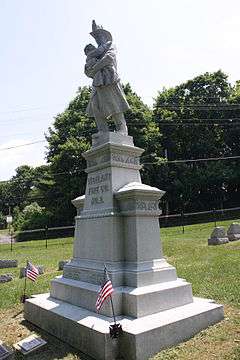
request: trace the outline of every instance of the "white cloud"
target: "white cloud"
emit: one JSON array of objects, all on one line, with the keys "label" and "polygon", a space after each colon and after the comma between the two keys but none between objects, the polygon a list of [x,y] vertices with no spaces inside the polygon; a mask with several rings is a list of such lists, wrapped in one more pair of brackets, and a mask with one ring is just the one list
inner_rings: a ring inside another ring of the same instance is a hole
[{"label": "white cloud", "polygon": [[25,144],[30,142],[29,140],[21,139],[16,139],[0,144],[0,180],[6,180],[13,176],[17,167],[22,165],[37,166],[44,164],[45,162],[44,158],[46,149],[45,150],[46,143],[39,143],[27,146],[12,148],[14,149],[1,150],[7,148]]}]

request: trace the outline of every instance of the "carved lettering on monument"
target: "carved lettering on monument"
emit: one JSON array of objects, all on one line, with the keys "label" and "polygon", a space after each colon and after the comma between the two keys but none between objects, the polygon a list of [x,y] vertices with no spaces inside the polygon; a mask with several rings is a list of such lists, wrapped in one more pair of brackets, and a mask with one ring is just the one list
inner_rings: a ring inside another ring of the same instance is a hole
[{"label": "carved lettering on monument", "polygon": [[102,173],[104,174],[99,174],[95,176],[90,176],[88,179],[88,183],[89,185],[93,185],[98,184],[102,182],[109,181],[111,178],[111,173]]},{"label": "carved lettering on monument", "polygon": [[104,172],[106,173],[98,174],[93,176],[89,176],[88,181],[88,195],[90,196],[90,200],[91,206],[94,206],[102,204],[105,202],[104,195],[106,193],[110,191],[110,185],[111,173],[109,172]]},{"label": "carved lettering on monument", "polygon": [[148,201],[138,200],[136,203],[136,209],[138,210],[151,211],[158,210],[158,203],[155,201]]},{"label": "carved lettering on monument", "polygon": [[141,200],[137,200],[136,202],[132,200],[128,200],[130,201],[125,201],[125,203],[122,203],[121,207],[122,211],[131,211],[135,210],[146,211],[156,211],[159,209],[158,206],[158,201],[153,201],[149,200],[147,201]]},{"label": "carved lettering on monument", "polygon": [[126,164],[130,164],[139,165],[139,157],[130,156],[122,154],[117,154],[113,153],[112,156],[112,161],[119,162]]}]

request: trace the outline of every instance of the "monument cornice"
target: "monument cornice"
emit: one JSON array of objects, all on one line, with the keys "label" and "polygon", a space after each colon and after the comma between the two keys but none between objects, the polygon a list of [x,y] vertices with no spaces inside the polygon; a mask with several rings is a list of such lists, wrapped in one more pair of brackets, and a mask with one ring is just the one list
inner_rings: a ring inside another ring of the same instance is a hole
[{"label": "monument cornice", "polygon": [[83,156],[87,162],[87,167],[85,171],[89,173],[109,167],[125,168],[139,170],[143,167],[140,163],[140,157],[144,150],[140,148],[128,145],[112,143],[106,143],[91,149],[84,153]]}]

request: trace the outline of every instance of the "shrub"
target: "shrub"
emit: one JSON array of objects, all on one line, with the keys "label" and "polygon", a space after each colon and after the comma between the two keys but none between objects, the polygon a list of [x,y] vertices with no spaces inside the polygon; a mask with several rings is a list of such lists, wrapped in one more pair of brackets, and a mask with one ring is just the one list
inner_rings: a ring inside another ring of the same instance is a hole
[{"label": "shrub", "polygon": [[17,230],[29,230],[33,229],[44,228],[48,223],[49,218],[50,214],[46,211],[44,207],[40,207],[37,202],[34,202],[29,205],[27,205],[21,212],[19,209],[15,209],[14,216],[14,228]]}]

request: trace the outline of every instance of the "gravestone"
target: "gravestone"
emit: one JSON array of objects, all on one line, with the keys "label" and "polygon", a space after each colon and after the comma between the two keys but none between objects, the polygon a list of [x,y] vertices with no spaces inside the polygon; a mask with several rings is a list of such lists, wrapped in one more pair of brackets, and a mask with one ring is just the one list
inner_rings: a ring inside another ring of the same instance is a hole
[{"label": "gravestone", "polygon": [[34,334],[22,340],[15,344],[14,343],[14,348],[19,352],[26,356],[38,350],[47,344],[47,342],[36,334]]},{"label": "gravestone", "polygon": [[240,239],[240,224],[238,223],[232,223],[229,228],[227,232],[227,234],[229,241],[235,241]]},{"label": "gravestone", "polygon": [[18,262],[17,260],[13,260],[1,259],[0,262],[0,269],[5,268],[13,268],[18,266]]},{"label": "gravestone", "polygon": [[[124,119],[114,133],[107,130],[106,119],[100,121],[96,117],[99,133],[92,135],[92,148],[83,154],[87,164],[87,182],[85,194],[72,201],[77,210],[73,255],[71,261],[64,266],[63,275],[52,280],[50,294],[37,295],[26,301],[24,307],[24,318],[96,359],[113,360],[120,357],[129,360],[140,360],[147,359],[162,349],[176,344],[189,338],[210,325],[223,319],[223,307],[210,300],[193,297],[191,284],[177,276],[176,269],[166,261],[163,253],[159,227],[159,202],[164,194],[162,190],[141,183],[140,168],[140,157],[144,150],[134,146],[133,138],[127,135]],[[104,264],[107,268],[114,288],[112,296],[117,320],[122,324],[123,334],[119,338],[112,340],[109,333],[109,326],[113,321],[110,301],[106,301],[101,309],[100,314],[96,312],[95,304],[104,273]],[[101,28],[94,29],[93,33],[102,35],[98,40],[111,37]],[[98,99],[107,100],[104,96],[104,89],[98,89],[95,81],[95,94],[99,92]],[[112,47],[110,53],[106,52],[105,63],[114,57]],[[91,112],[95,112],[95,100],[91,97]],[[121,93],[121,89],[116,89],[116,83],[109,98],[115,93]]]},{"label": "gravestone", "polygon": [[0,275],[0,283],[2,283],[9,282],[13,280],[13,278],[12,274],[4,274]]},{"label": "gravestone", "polygon": [[4,344],[0,341],[0,360],[13,360],[14,358],[13,350],[8,346]]},{"label": "gravestone", "polygon": [[224,227],[220,226],[216,227],[215,227],[211,234],[210,238],[208,240],[208,245],[219,245],[224,244],[229,242],[228,238],[225,231]]}]

